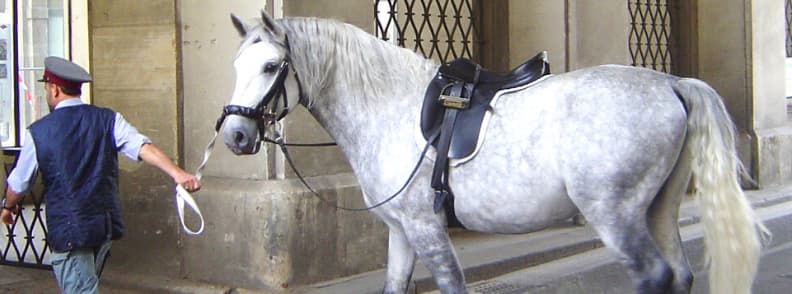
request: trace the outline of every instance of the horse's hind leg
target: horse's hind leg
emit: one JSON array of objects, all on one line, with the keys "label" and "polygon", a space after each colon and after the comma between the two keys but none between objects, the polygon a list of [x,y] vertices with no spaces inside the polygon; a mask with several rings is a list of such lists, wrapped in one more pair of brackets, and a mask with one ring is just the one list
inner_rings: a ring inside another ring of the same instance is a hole
[{"label": "horse's hind leg", "polygon": [[463,272],[455,253],[446,229],[446,225],[444,221],[440,220],[446,218],[442,213],[435,215],[431,210],[427,212],[432,214],[431,219],[416,218],[406,221],[402,224],[405,233],[410,243],[421,261],[432,274],[437,286],[441,293],[446,294],[450,294],[467,293]]},{"label": "horse's hind leg", "polygon": [[616,225],[602,223],[589,219],[590,223],[598,232],[606,246],[615,251],[618,255],[621,263],[627,268],[637,293],[646,294],[665,294],[670,293],[673,279],[672,269],[664,259],[650,235],[644,218],[639,219],[617,220]]},{"label": "horse's hind leg", "polygon": [[687,258],[684,254],[678,225],[679,207],[688,185],[690,178],[690,161],[688,152],[683,152],[671,174],[662,189],[655,198],[648,211],[650,232],[665,259],[672,267],[674,274],[674,293],[689,293],[692,286],[693,278]]},{"label": "horse's hind leg", "polygon": [[651,236],[647,225],[646,208],[655,194],[659,189],[659,184],[642,189],[635,187],[630,192],[614,187],[584,188],[588,187],[598,187],[594,185],[587,185],[585,181],[581,181],[575,190],[571,191],[575,202],[592,227],[598,232],[604,244],[618,255],[619,260],[627,269],[637,293],[646,294],[664,294],[672,292],[673,273],[671,268],[662,255]]},{"label": "horse's hind leg", "polygon": [[402,228],[398,225],[389,225],[389,241],[388,252],[387,275],[383,293],[388,294],[401,294],[407,292],[413,271],[415,259],[415,254],[403,232]]}]

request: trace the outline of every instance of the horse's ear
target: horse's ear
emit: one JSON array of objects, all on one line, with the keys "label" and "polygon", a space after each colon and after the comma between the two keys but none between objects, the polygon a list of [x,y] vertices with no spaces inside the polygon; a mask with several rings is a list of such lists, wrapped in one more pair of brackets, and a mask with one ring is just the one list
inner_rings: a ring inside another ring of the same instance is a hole
[{"label": "horse's ear", "polygon": [[281,36],[283,35],[282,31],[279,26],[275,23],[274,19],[269,16],[264,10],[261,10],[261,15],[263,23],[266,29],[273,33],[276,36]]},{"label": "horse's ear", "polygon": [[247,26],[237,17],[233,14],[230,15],[232,23],[238,32],[242,37],[246,36],[247,32]]}]

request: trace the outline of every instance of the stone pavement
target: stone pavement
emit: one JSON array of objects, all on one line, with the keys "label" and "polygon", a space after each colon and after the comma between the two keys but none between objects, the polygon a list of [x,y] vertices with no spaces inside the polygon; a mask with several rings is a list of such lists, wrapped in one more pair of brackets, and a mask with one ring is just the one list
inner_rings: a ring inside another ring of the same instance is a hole
[{"label": "stone pavement", "polygon": [[[131,276],[121,273],[106,272],[100,282],[99,292],[104,294],[108,293],[113,294],[240,294],[268,294],[267,292],[263,292],[202,283],[190,281],[148,276]],[[0,293],[19,293],[30,294],[59,293],[58,288],[51,271],[47,270],[0,265]]]},{"label": "stone pavement", "polygon": [[[0,266],[0,293],[14,293],[35,294],[58,293],[58,288],[51,271],[47,270],[6,266]],[[134,294],[145,293],[138,290],[127,289],[116,287],[111,287],[102,284],[100,287],[100,293]]]},{"label": "stone pavement", "polygon": [[[31,294],[58,293],[59,291],[53,275],[51,271],[47,270],[17,267],[4,265],[0,267],[0,293],[18,293]],[[158,289],[149,289],[137,287],[127,287],[113,283],[108,283],[104,277],[100,285],[100,293],[132,294],[153,293],[163,293]],[[193,292],[184,292],[188,294]]]},{"label": "stone pavement", "polygon": [[[521,235],[493,235],[462,231],[452,232],[454,243],[465,270],[470,292],[498,294],[515,293],[625,293],[631,292],[625,272],[610,253],[601,244],[596,235],[590,228],[569,223],[539,232]],[[275,293],[238,289],[232,286],[214,285],[190,281],[147,276],[137,277],[121,273],[107,272],[99,285],[101,293],[135,294],[142,293],[193,293],[198,294],[209,293]],[[746,193],[759,214],[774,234],[773,244],[792,241],[792,185],[753,190]],[[6,266],[0,266],[0,293],[57,293],[57,287],[50,271]],[[379,270],[354,276],[289,290],[283,293],[305,294],[310,293],[322,294],[379,293],[384,279],[384,270]],[[702,229],[698,222],[698,212],[693,201],[687,201],[680,211],[683,237],[687,253],[696,272],[697,281],[694,293],[706,293],[705,273],[701,272]],[[437,293],[428,271],[421,265],[417,265],[411,293]]]}]

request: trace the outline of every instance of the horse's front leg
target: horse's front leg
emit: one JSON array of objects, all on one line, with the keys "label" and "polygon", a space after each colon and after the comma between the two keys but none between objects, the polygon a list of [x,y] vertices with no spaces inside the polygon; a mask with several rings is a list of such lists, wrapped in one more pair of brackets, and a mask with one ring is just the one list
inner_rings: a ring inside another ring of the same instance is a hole
[{"label": "horse's front leg", "polygon": [[446,225],[444,221],[445,217],[442,212],[436,215],[429,208],[428,213],[434,214],[428,219],[420,217],[406,221],[403,225],[403,230],[422,263],[426,266],[432,274],[437,286],[441,293],[446,294],[452,294],[467,293],[463,272],[452,245],[446,229]]},{"label": "horse's front leg", "polygon": [[400,225],[395,225],[389,224],[389,240],[388,253],[387,274],[383,293],[388,294],[402,294],[407,292],[413,271],[415,260],[415,254],[406,237]]}]

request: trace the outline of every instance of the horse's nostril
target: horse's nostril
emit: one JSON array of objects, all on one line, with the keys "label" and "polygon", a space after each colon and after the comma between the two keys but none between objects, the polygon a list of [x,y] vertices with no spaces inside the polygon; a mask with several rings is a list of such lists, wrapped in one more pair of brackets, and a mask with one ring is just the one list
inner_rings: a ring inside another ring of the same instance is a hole
[{"label": "horse's nostril", "polygon": [[245,137],[244,133],[238,131],[234,133],[234,141],[236,144],[240,144],[244,142],[245,141]]}]

